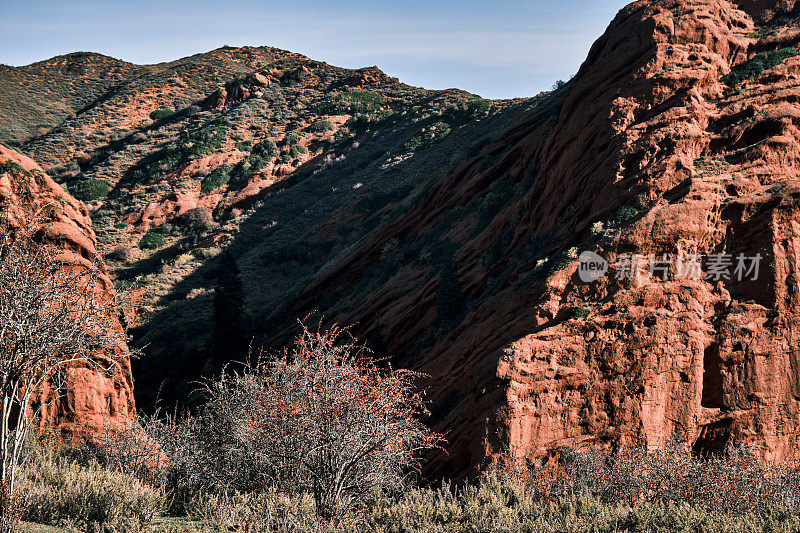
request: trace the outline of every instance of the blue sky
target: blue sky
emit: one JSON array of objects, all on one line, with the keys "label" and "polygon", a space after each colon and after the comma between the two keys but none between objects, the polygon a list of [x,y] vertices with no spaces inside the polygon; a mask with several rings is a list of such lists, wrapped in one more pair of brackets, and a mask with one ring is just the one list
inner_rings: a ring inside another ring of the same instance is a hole
[{"label": "blue sky", "polygon": [[157,63],[228,45],[269,45],[290,50],[340,66],[354,68],[375,65],[404,82],[434,89],[457,87],[491,98],[529,96],[550,87],[556,79],[566,79],[578,69],[593,41],[601,35],[613,17],[627,2],[623,0],[459,0],[305,0],[301,2],[263,0],[259,1],[117,1],[76,0],[70,1],[0,0],[0,63],[22,65],[72,51],[94,51],[137,63]]}]

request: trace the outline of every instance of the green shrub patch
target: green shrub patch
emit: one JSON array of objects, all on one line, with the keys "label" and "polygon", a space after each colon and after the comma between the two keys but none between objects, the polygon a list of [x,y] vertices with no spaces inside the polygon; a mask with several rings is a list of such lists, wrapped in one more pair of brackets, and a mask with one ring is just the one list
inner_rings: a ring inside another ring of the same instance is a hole
[{"label": "green shrub patch", "polygon": [[104,197],[110,192],[110,186],[107,181],[99,179],[88,179],[79,182],[70,189],[71,194],[77,199],[86,202],[94,201]]},{"label": "green shrub patch", "polygon": [[725,80],[730,85],[737,85],[747,80],[756,78],[764,71],[772,68],[780,64],[787,59],[799,54],[794,48],[784,48],[774,51],[761,53],[755,56],[751,59],[739,65],[735,66]]}]

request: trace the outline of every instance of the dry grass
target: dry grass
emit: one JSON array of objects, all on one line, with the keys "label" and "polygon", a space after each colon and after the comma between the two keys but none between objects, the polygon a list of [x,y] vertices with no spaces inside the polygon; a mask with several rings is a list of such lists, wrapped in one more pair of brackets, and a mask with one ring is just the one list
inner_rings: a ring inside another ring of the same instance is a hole
[{"label": "dry grass", "polygon": [[104,467],[94,460],[82,464],[61,454],[53,445],[35,443],[30,447],[26,467],[19,481],[16,503],[23,521],[61,527],[99,530],[103,528],[127,531],[138,531],[162,511],[166,503],[166,496],[163,491],[141,482],[128,473]]},{"label": "dry grass", "polygon": [[373,532],[377,533],[502,531],[507,532],[679,532],[701,531],[758,532],[790,532],[800,530],[797,469],[791,465],[761,466],[747,450],[730,450],[727,455],[701,459],[683,455],[677,447],[653,454],[635,452],[613,457],[593,451],[564,450],[561,463],[544,469],[505,465],[489,472],[477,483],[460,487],[445,483],[438,488],[414,488],[395,498],[375,497],[363,513],[324,521],[317,516],[313,495],[305,493],[288,495],[273,487],[225,494],[191,493],[180,517],[154,517],[164,509],[165,493],[112,466],[101,468],[97,462],[78,464],[45,447],[33,454],[21,486],[22,531],[55,531],[30,522],[49,524],[70,530],[122,531]]}]

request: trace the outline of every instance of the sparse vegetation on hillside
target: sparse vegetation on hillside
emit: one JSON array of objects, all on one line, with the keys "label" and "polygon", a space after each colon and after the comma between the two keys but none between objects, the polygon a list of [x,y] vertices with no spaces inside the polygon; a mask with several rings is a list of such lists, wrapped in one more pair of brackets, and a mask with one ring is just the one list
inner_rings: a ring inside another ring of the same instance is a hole
[{"label": "sparse vegetation on hillside", "polygon": [[169,117],[175,114],[174,110],[168,109],[159,109],[150,113],[150,118],[156,121],[164,119]]},{"label": "sparse vegetation on hillside", "polygon": [[758,54],[751,59],[739,65],[735,66],[727,77],[726,82],[730,85],[738,85],[744,81],[758,77],[764,71],[779,65],[787,59],[798,55],[798,51],[793,48],[783,48],[778,50],[769,52],[765,52]]},{"label": "sparse vegetation on hillside", "polygon": [[0,174],[8,173],[18,173],[26,176],[30,176],[30,172],[26,170],[19,164],[13,161],[6,161],[0,165]]},{"label": "sparse vegetation on hillside", "polygon": [[333,123],[329,120],[323,120],[312,123],[308,128],[308,131],[316,133],[326,132],[334,128]]},{"label": "sparse vegetation on hillside", "polygon": [[299,157],[300,155],[308,153],[308,149],[304,146],[300,145],[296,145],[291,147],[288,153],[292,159]]},{"label": "sparse vegetation on hillside", "polygon": [[493,106],[493,101],[481,98],[480,98],[469,101],[467,104],[467,111],[474,116],[479,116],[485,114],[491,110]]},{"label": "sparse vegetation on hillside", "polygon": [[35,64],[17,68],[0,65],[0,94],[6,95],[0,101],[2,107],[0,125],[0,141],[20,143],[42,133],[42,125],[48,130],[59,125],[72,114],[77,113],[105,95],[129,75],[135,77],[144,73],[147,69],[98,54],[82,53],[73,53]]},{"label": "sparse vegetation on hillside", "polygon": [[107,181],[95,179],[89,179],[80,181],[69,189],[72,195],[79,200],[86,202],[94,201],[104,197],[109,193],[111,188]]},{"label": "sparse vegetation on hillside", "polygon": [[491,185],[489,192],[482,198],[480,207],[481,227],[485,227],[500,211],[506,207],[511,199],[514,195],[514,189],[511,183],[506,180],[501,180]]},{"label": "sparse vegetation on hillside", "polygon": [[324,101],[317,109],[318,113],[322,115],[335,115],[342,114],[363,113],[377,111],[388,102],[385,97],[377,93],[369,91],[351,91],[332,96]]},{"label": "sparse vegetation on hillside", "polygon": [[139,240],[139,247],[146,250],[151,249],[156,249],[165,245],[166,237],[162,229],[159,227],[150,230]]},{"label": "sparse vegetation on hillside", "polygon": [[250,152],[253,146],[253,141],[249,140],[247,141],[240,141],[235,143],[235,148],[240,151],[245,152]]},{"label": "sparse vegetation on hillside", "polygon": [[259,149],[260,150],[253,150],[249,156],[238,163],[234,166],[230,173],[230,181],[234,184],[240,183],[250,176],[261,170],[269,164],[271,158],[262,156],[263,150]]},{"label": "sparse vegetation on hillside", "polygon": [[588,309],[584,307],[578,307],[573,310],[572,317],[575,319],[579,319],[588,317],[591,313],[592,312]]},{"label": "sparse vegetation on hillside", "polygon": [[271,140],[267,139],[255,145],[252,150],[252,153],[268,159],[276,156],[279,152],[278,148],[275,142]]},{"label": "sparse vegetation on hillside", "polygon": [[223,165],[215,169],[201,180],[201,191],[203,194],[207,194],[217,189],[229,181],[231,168]]},{"label": "sparse vegetation on hillside", "polygon": [[606,226],[612,228],[619,227],[639,215],[640,211],[638,208],[633,205],[625,205],[614,211],[606,222]]},{"label": "sparse vegetation on hillside", "polygon": [[212,153],[221,148],[226,139],[226,128],[222,126],[209,126],[184,135],[178,138],[173,147],[163,149],[148,157],[132,168],[129,174],[129,178],[134,184],[145,183],[157,177],[174,171],[186,165],[194,159]]},{"label": "sparse vegetation on hillside", "polygon": [[403,149],[407,152],[416,152],[422,148],[439,142],[449,135],[451,131],[451,127],[447,122],[438,121],[426,127],[419,133],[414,136],[403,145]]},{"label": "sparse vegetation on hillside", "polygon": [[179,154],[186,160],[200,156],[210,154],[222,147],[226,139],[226,128],[223,126],[210,126],[180,137],[176,143],[176,148]]}]

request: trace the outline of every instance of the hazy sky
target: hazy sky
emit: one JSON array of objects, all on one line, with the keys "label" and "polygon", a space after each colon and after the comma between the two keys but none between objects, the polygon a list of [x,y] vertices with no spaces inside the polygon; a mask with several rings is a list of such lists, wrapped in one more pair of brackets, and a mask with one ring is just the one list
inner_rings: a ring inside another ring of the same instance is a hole
[{"label": "hazy sky", "polygon": [[570,77],[578,68],[593,41],[599,37],[626,0],[364,0],[242,1],[208,0],[180,1],[0,0],[0,64],[23,65],[72,51],[94,51],[137,63],[157,63],[228,45],[270,45],[300,53],[339,66],[354,68],[374,65],[410,84],[436,89],[457,87],[491,98],[529,96],[550,87],[555,80]]}]

